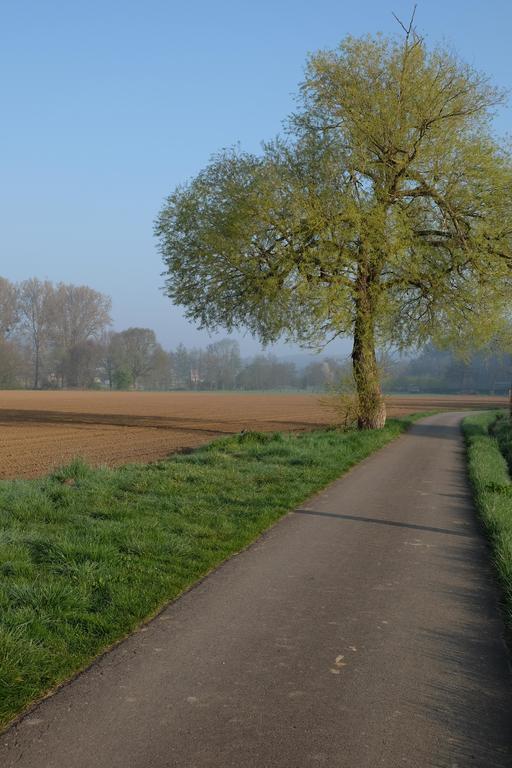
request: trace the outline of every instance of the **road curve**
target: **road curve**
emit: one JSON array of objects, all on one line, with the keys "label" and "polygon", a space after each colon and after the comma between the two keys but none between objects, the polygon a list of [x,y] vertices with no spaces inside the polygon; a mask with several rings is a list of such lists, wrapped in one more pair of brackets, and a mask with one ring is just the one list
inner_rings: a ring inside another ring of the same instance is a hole
[{"label": "road curve", "polygon": [[439,414],[416,424],[410,432],[368,459],[277,524],[252,547],[231,560],[162,613],[0,737],[0,767],[5,768],[297,768],[324,766],[331,768],[509,768],[512,764],[512,680],[487,547],[478,527],[468,488],[459,424],[463,414]]}]

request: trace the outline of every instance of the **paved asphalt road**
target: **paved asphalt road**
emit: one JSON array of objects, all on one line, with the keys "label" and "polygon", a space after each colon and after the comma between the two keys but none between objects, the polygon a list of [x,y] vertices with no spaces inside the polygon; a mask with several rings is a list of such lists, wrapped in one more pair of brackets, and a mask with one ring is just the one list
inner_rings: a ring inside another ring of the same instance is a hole
[{"label": "paved asphalt road", "polygon": [[0,768],[301,768],[323,766],[330,768],[476,768],[512,767],[512,683],[488,552],[478,527],[468,491],[459,425],[461,414],[443,414],[428,418],[281,521],[252,547],[226,564],[176,603],[0,737]]}]

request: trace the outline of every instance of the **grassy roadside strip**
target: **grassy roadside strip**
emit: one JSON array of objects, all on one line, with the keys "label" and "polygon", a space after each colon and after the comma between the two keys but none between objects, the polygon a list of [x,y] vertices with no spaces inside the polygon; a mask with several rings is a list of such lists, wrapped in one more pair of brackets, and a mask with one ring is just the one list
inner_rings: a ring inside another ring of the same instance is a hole
[{"label": "grassy roadside strip", "polygon": [[473,488],[476,504],[491,544],[495,564],[504,592],[504,601],[505,617],[508,627],[512,629],[512,483],[509,467],[512,467],[512,428],[509,421],[503,418],[503,412],[491,411],[483,414],[469,416],[462,422],[467,448],[469,475]]},{"label": "grassy roadside strip", "polygon": [[509,472],[512,476],[512,425],[505,412],[500,412],[495,424],[493,426],[492,431],[496,438],[502,454],[507,462],[509,468]]},{"label": "grassy roadside strip", "polygon": [[323,430],[300,434],[247,434],[219,440],[188,455],[176,455],[152,465],[132,465],[114,469],[93,469],[79,461],[41,480],[0,482],[0,725],[4,725],[31,703],[87,665],[100,652],[132,630],[229,556],[245,547],[276,520],[357,463],[405,431],[418,416],[389,421],[384,430],[366,432]]}]

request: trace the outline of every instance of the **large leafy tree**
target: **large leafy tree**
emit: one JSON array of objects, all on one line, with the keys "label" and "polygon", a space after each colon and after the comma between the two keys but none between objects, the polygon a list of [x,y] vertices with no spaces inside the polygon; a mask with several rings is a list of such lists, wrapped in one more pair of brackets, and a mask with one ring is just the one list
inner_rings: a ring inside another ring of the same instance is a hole
[{"label": "large leafy tree", "polygon": [[375,351],[379,344],[390,343],[402,348],[432,341],[482,342],[496,333],[506,312],[506,304],[512,285],[512,162],[507,150],[492,136],[492,109],[504,98],[485,78],[443,48],[430,49],[411,27],[400,40],[370,37],[345,39],[337,50],[317,53],[309,59],[296,113],[287,120],[284,136],[266,144],[258,157],[235,150],[220,152],[198,176],[169,196],[156,222],[156,234],[167,271],[167,294],[203,327],[247,328],[267,343],[283,336],[302,344],[320,347],[336,336],[353,336],[353,369],[359,402],[359,427],[382,427],[386,418]]}]

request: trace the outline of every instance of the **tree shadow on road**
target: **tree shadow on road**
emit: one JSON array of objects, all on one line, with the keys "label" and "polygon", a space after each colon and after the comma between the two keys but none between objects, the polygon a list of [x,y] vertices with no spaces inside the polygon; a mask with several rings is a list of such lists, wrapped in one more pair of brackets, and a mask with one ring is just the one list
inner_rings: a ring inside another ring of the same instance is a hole
[{"label": "tree shadow on road", "polygon": [[417,437],[425,437],[439,439],[444,439],[456,441],[460,441],[461,437],[461,428],[459,423],[452,425],[445,425],[432,423],[430,424],[416,423],[411,428],[408,434]]}]

